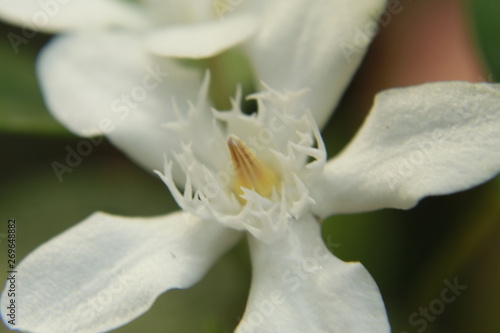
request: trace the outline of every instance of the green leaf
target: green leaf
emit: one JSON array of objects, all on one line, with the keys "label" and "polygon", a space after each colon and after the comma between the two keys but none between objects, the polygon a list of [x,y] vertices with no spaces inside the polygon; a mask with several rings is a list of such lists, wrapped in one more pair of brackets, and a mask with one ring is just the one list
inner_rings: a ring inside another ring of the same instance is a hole
[{"label": "green leaf", "polygon": [[[31,39],[23,37],[22,30],[7,26],[2,26],[0,30],[4,38],[0,38],[0,71],[1,75],[0,86],[0,132],[7,133],[38,134],[56,136],[69,136],[69,132],[52,117],[45,107],[35,75],[35,62],[40,40],[46,36],[35,37]],[[18,43],[14,44],[17,39]]]},{"label": "green leaf", "polygon": [[498,38],[498,34],[500,30],[500,22],[499,18],[500,8],[500,1],[496,0],[467,0],[471,19],[476,39],[482,55],[492,77],[488,78],[489,80],[496,81],[500,81],[500,44]]}]

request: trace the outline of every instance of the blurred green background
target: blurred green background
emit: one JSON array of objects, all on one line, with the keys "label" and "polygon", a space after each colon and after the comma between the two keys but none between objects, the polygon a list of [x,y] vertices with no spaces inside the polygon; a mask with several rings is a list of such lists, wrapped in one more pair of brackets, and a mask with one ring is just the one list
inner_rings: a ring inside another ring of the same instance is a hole
[{"label": "blurred green background", "polygon": [[[387,210],[366,214],[333,217],[324,222],[324,237],[338,244],[332,252],[344,260],[361,261],[375,278],[384,297],[394,332],[417,332],[421,326],[410,325],[409,317],[441,296],[445,279],[452,281],[456,279],[468,288],[429,323],[424,332],[471,332],[500,333],[500,203],[500,177],[466,192],[447,196],[424,199],[417,207],[409,211]],[[35,247],[98,210],[125,215],[156,215],[175,210],[176,206],[163,183],[131,162],[107,142],[97,146],[71,174],[66,174],[63,182],[59,182],[50,166],[53,161],[64,161],[67,146],[75,147],[79,140],[52,119],[44,106],[34,74],[36,54],[51,36],[39,34],[14,52],[7,37],[10,32],[21,33],[19,28],[3,24],[0,28],[0,176],[0,237],[6,232],[7,218],[17,218],[17,259],[21,259]],[[494,81],[500,78],[500,45],[498,41],[500,4],[499,0],[422,0],[418,1],[402,0],[403,12],[393,16],[381,30],[339,107],[324,132],[324,137],[330,156],[338,152],[353,135],[368,111],[375,93],[386,88],[442,80]],[[150,312],[115,332],[232,332],[244,310],[251,274],[246,244],[243,242],[222,258],[199,284],[188,290],[171,291],[159,298]],[[6,241],[0,238],[0,276],[6,276]]]}]

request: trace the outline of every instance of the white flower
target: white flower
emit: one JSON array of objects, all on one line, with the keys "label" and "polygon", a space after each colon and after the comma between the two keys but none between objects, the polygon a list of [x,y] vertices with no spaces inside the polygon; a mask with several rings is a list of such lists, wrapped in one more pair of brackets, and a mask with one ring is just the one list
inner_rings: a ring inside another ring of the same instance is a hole
[{"label": "white flower", "polygon": [[[319,124],[324,124],[362,59],[373,33],[373,25],[385,6],[386,0],[330,0],[313,2],[305,0],[123,0],[1,0],[0,5],[0,19],[25,27],[26,35],[8,36],[14,46],[19,49],[33,37],[33,31],[65,34],[62,41],[56,39],[45,52],[61,52],[61,43],[65,44],[65,51],[69,57],[81,52],[80,57],[100,57],[102,53],[118,53],[122,60],[134,62],[137,68],[135,73],[115,73],[113,98],[119,97],[125,87],[138,84],[144,75],[144,69],[153,54],[159,57],[153,67],[160,66],[162,71],[173,75],[164,81],[163,99],[170,101],[172,95],[180,100],[196,98],[192,94],[201,83],[202,75],[181,68],[178,63],[167,59],[178,58],[200,59],[214,56],[230,48],[238,47],[249,59],[255,72],[256,83],[265,82],[271,86],[294,91],[308,87],[314,89],[314,93],[305,96],[304,104],[312,110]],[[103,117],[103,110],[110,110],[109,100],[103,100],[103,95],[94,95],[92,101],[86,100],[82,107],[99,105],[94,113],[86,114],[84,119],[58,112],[58,108],[52,108],[54,115],[76,133],[82,135],[89,135],[90,131],[98,130],[93,115]],[[100,42],[91,47],[82,41],[80,34],[101,34]],[[352,44],[361,33],[363,41],[350,48],[347,62],[345,52],[339,45]],[[145,159],[141,156],[137,160],[143,165],[154,158],[157,166],[160,157],[149,157]],[[102,77],[110,72],[99,73],[100,68],[94,68],[88,76]],[[131,150],[121,140],[111,138],[125,152]],[[102,66],[116,67],[120,64],[101,62]],[[69,77],[77,68],[66,68]],[[81,88],[86,88],[80,81]]]},{"label": "white flower", "polygon": [[[104,132],[113,142],[150,170],[156,168],[184,211],[153,218],[129,218],[97,213],[32,252],[18,267],[19,315],[13,328],[36,332],[100,332],[122,326],[148,310],[158,295],[172,288],[187,288],[200,280],[213,262],[243,236],[248,237],[253,267],[252,285],[246,311],[236,332],[390,332],[383,302],[374,280],[360,263],[344,263],[329,253],[321,238],[318,220],[333,214],[359,212],[389,207],[408,209],[423,197],[466,189],[493,177],[500,169],[500,87],[494,84],[436,83],[379,93],[373,110],[355,138],[340,155],[328,161],[317,123],[323,124],[359,60],[347,64],[338,44],[352,37],[354,27],[370,19],[368,7],[373,1],[267,1],[263,11],[247,12],[245,20],[257,20],[251,16],[260,13],[260,24],[245,39],[243,47],[259,78],[270,85],[254,96],[258,102],[258,114],[245,115],[239,111],[239,94],[228,112],[212,111],[207,95],[208,75],[202,84],[199,71],[187,69],[171,59],[152,56],[151,44],[140,48],[145,33],[160,38],[165,30],[149,31],[149,22],[123,2],[98,1],[93,5],[102,9],[94,26],[119,25],[136,28],[107,31],[98,34],[76,33],[57,38],[43,53],[38,67],[47,103],[56,116],[73,131],[84,136]],[[86,22],[69,10],[64,16],[62,7],[56,28],[83,28]],[[10,4],[21,10],[8,17],[20,17],[35,1],[17,1]],[[88,9],[85,2],[74,0],[74,10]],[[5,290],[0,301],[3,309],[10,302]],[[229,16],[217,25],[234,22]],[[168,38],[186,35],[178,30]],[[140,99],[129,99],[141,91]],[[171,1],[172,6],[181,6],[181,2]],[[4,323],[10,320],[3,311]],[[118,9],[107,12],[104,7]],[[190,24],[185,31],[193,32]]]},{"label": "white flower", "polygon": [[[184,211],[154,218],[128,218],[98,213],[50,241],[29,255],[18,268],[18,304],[22,304],[22,312],[15,327],[35,332],[99,332],[123,325],[148,309],[158,295],[169,289],[188,287],[199,280],[217,257],[239,240],[245,230],[249,241],[253,267],[252,286],[246,310],[236,332],[390,332],[384,307],[377,287],[367,271],[358,263],[344,263],[329,253],[321,239],[318,217],[390,207],[411,208],[424,196],[463,190],[488,179],[500,171],[500,113],[498,109],[500,94],[499,85],[458,82],[429,84],[408,88],[390,90],[379,95],[373,110],[351,144],[336,158],[328,161],[318,129],[311,115],[296,104],[301,94],[280,94],[270,89],[258,94],[259,110],[258,115],[244,115],[238,109],[237,99],[231,112],[210,112],[206,107],[207,79],[197,103],[190,106],[189,112],[178,111],[179,119],[166,125],[187,139],[166,165],[165,173],[161,176]],[[175,164],[185,176],[185,190],[179,191],[170,174]],[[8,296],[2,294],[2,307],[8,306]],[[246,188],[233,187],[244,183],[251,184]],[[244,144],[253,149],[250,153]]]}]

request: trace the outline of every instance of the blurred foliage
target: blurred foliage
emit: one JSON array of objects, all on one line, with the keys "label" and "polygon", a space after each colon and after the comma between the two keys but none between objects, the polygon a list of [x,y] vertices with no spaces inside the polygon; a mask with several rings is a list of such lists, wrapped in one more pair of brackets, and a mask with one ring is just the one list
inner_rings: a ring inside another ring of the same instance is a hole
[{"label": "blurred foliage", "polygon": [[[241,51],[237,49],[230,49],[220,54],[204,61],[211,74],[211,81],[220,83],[216,85],[211,85],[210,90],[210,96],[215,108],[219,110],[229,110],[233,107],[230,102],[230,98],[234,98],[236,91],[235,87],[241,88],[243,97],[256,92],[253,82],[255,81],[249,62]],[[242,102],[242,110],[251,113],[258,109],[255,100],[249,101],[244,99]]]},{"label": "blurred foliage", "polygon": [[[21,29],[4,25],[0,25],[2,33],[2,39],[0,43],[0,52],[1,56],[0,67],[0,132],[49,135],[67,135],[68,131],[52,118],[45,108],[35,74],[35,60],[41,43],[45,42],[49,37],[41,35],[26,40]],[[12,35],[27,41],[18,45],[12,45],[9,41],[13,39]]]},{"label": "blurred foliage", "polygon": [[500,44],[499,40],[500,26],[500,22],[499,18],[500,12],[500,1],[496,0],[467,0],[471,20],[479,49],[488,68],[493,76],[492,80],[496,82],[500,81]]}]

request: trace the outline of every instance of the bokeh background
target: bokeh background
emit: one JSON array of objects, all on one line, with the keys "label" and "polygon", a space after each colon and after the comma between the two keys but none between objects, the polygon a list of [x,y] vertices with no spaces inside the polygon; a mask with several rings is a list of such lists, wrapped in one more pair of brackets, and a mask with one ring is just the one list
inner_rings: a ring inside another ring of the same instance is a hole
[{"label": "bokeh background", "polygon": [[[323,235],[337,244],[332,251],[343,260],[361,261],[377,281],[385,301],[394,332],[461,332],[500,333],[500,177],[468,191],[447,196],[427,198],[410,211],[386,210],[372,213],[332,217],[324,222]],[[0,24],[0,237],[5,237],[7,218],[17,218],[17,258],[21,259],[37,246],[98,210],[115,214],[148,216],[161,214],[174,210],[176,206],[165,186],[156,177],[135,165],[106,141],[96,147],[71,174],[65,174],[63,182],[59,182],[51,167],[53,161],[65,161],[67,146],[75,147],[79,140],[52,119],[45,107],[35,77],[35,60],[39,50],[52,36],[40,34],[19,46],[20,51],[15,53],[7,37],[8,32],[21,33],[18,27]],[[370,108],[374,96],[378,91],[389,88],[442,80],[498,81],[500,77],[500,0],[400,0],[403,11],[386,19],[356,76],[323,134],[330,156],[340,151],[357,130]],[[251,270],[246,243],[242,242],[222,258],[201,282],[191,289],[171,291],[159,298],[150,312],[115,332],[232,332],[243,312],[250,283]],[[452,282],[456,279],[468,288],[441,312],[428,320],[425,328],[409,321],[410,316],[440,299],[446,280]],[[6,277],[6,238],[0,238],[0,278]],[[8,331],[2,324],[0,332]]]}]

